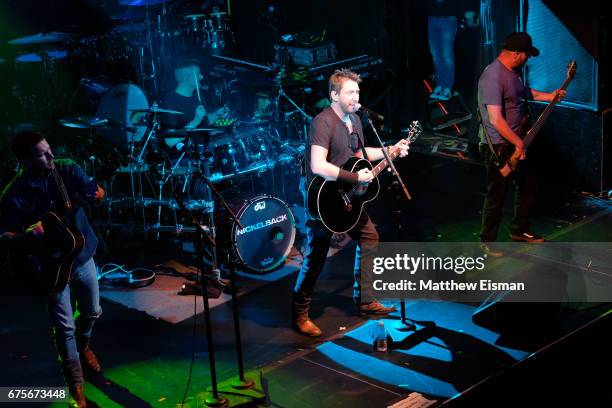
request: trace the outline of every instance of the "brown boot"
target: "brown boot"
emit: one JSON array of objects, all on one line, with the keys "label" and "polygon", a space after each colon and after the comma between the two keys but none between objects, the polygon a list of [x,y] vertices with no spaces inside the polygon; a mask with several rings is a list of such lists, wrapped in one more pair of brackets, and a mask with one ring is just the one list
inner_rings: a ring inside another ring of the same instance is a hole
[{"label": "brown boot", "polygon": [[82,384],[80,385],[70,386],[69,389],[70,394],[76,404],[76,405],[72,404],[70,405],[79,408],[86,408],[87,404],[86,400],[84,396],[83,386]]},{"label": "brown boot", "polygon": [[90,370],[96,373],[100,373],[102,369],[97,357],[91,348],[87,345],[80,353],[81,358],[85,367]]},{"label": "brown boot", "polygon": [[306,296],[302,293],[294,293],[293,298],[292,313],[293,311],[293,327],[300,333],[307,336],[314,337],[320,336],[322,332],[309,317],[308,313],[311,301],[310,297]]},{"label": "brown boot", "polygon": [[294,326],[297,331],[302,334],[308,336],[312,337],[316,337],[321,336],[322,332],[315,324],[310,318],[306,317],[307,318],[301,318],[294,321]]},{"label": "brown boot", "polygon": [[387,307],[377,301],[373,301],[368,303],[358,303],[358,313],[361,315],[367,315],[365,314],[374,315],[385,315],[396,311],[396,308],[393,306]]}]

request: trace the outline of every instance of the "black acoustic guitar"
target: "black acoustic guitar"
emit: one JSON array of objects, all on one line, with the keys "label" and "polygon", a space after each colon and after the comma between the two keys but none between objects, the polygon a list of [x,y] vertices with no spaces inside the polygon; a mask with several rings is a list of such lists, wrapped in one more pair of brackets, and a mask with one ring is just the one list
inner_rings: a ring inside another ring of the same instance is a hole
[{"label": "black acoustic guitar", "polygon": [[36,295],[46,295],[61,292],[67,284],[71,275],[75,259],[84,247],[85,239],[81,232],[76,228],[73,207],[63,182],[56,168],[51,171],[60,194],[61,206],[57,205],[56,209],[46,212],[40,219],[44,229],[44,236],[40,239],[34,239],[32,247],[10,253],[10,265],[14,272],[31,292]]},{"label": "black acoustic guitar", "polygon": [[[507,143],[502,149],[499,156],[499,170],[502,176],[506,177],[516,170],[520,164],[519,157],[515,155],[515,149],[514,145]],[[554,98],[546,107],[528,131],[524,133],[523,140],[525,151],[533,141],[535,137],[539,132],[552,111],[555,105],[559,102],[559,98]],[[575,61],[570,61],[567,68],[566,78],[560,89],[565,90],[574,78],[576,73],[577,65]]]},{"label": "black acoustic guitar", "polygon": [[[332,232],[337,233],[347,232],[356,225],[360,217],[364,204],[373,200],[377,197],[380,188],[377,175],[388,166],[387,160],[383,160],[374,167],[368,160],[352,157],[341,167],[348,171],[357,172],[365,168],[372,170],[374,178],[370,183],[356,183],[327,180],[320,176],[315,176],[308,186],[307,201],[308,210],[311,216],[322,221],[323,225]],[[408,135],[405,139],[409,144],[417,138],[422,131],[421,125],[415,120],[408,129]],[[399,148],[393,148],[388,152],[392,161],[401,153]]]}]

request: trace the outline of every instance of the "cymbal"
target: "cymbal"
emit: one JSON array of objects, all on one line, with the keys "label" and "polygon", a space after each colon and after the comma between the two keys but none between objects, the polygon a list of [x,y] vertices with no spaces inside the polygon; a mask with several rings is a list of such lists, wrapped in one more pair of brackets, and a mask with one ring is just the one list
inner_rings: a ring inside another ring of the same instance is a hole
[{"label": "cymbal", "polygon": [[187,20],[192,19],[204,18],[208,15],[204,14],[190,14],[188,15],[184,15],[183,18]]},{"label": "cymbal", "polygon": [[165,109],[152,107],[153,108],[137,109],[129,109],[129,111],[139,113],[162,113],[178,115],[184,115],[184,113],[183,112]]},{"label": "cymbal", "polygon": [[193,129],[186,129],[168,130],[161,133],[157,135],[157,138],[161,139],[178,138],[182,138],[199,134],[208,134],[212,135],[223,132],[218,129],[210,128],[195,128]]},{"label": "cymbal", "polygon": [[60,119],[59,122],[61,125],[72,128],[86,129],[92,127],[104,125],[108,124],[110,121],[106,119],[89,115],[82,115],[69,118]]},{"label": "cymbal", "polygon": [[54,61],[65,58],[68,54],[67,50],[56,49],[58,50],[47,50],[49,51],[40,50],[40,52],[36,52],[21,54],[16,57],[15,61],[19,63],[36,63],[41,62],[46,59],[49,61]]},{"label": "cymbal", "polygon": [[74,39],[76,36],[75,34],[58,32],[49,32],[45,33],[40,33],[18,38],[8,41],[8,44],[15,45],[24,45],[41,44],[57,42],[66,42]]},{"label": "cymbal", "polygon": [[144,6],[155,5],[171,1],[169,0],[119,0],[117,4],[128,6]]}]

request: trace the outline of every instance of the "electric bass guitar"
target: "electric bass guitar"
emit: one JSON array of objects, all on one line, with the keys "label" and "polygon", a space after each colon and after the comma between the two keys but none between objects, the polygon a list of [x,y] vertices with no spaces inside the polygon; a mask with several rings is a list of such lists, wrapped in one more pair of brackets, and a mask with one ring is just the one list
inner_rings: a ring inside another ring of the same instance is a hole
[{"label": "electric bass guitar", "polygon": [[[520,162],[519,158],[515,153],[515,147],[511,144],[506,144],[501,150],[498,161],[500,162],[499,170],[502,176],[506,177],[518,168]],[[546,107],[532,126],[525,134],[523,141],[525,150],[527,149],[541,129],[547,118],[548,118],[554,107],[559,101],[559,100],[556,96]],[[575,61],[570,61],[567,68],[566,78],[561,87],[560,90],[565,90],[574,78],[576,73],[577,65]]]},{"label": "electric bass guitar", "polygon": [[40,219],[44,229],[43,238],[30,240],[35,243],[26,249],[11,252],[9,260],[10,265],[17,276],[34,295],[46,295],[61,292],[67,284],[72,272],[74,261],[85,245],[85,238],[75,225],[75,216],[71,202],[63,182],[56,168],[50,171],[60,194],[61,203],[54,209],[45,213]]},{"label": "electric bass guitar", "polygon": [[[364,204],[373,200],[377,197],[380,188],[377,175],[388,166],[387,160],[382,160],[374,167],[368,160],[353,157],[340,167],[347,171],[356,172],[366,168],[372,171],[374,178],[370,183],[354,183],[335,180],[327,180],[320,176],[315,176],[308,186],[307,201],[308,210],[311,216],[322,221],[323,225],[332,232],[337,233],[347,232],[356,225],[360,217]],[[408,135],[405,139],[410,145],[422,132],[422,127],[418,121],[414,121],[408,131]],[[390,160],[395,159],[400,153],[400,148],[391,148],[388,153]]]}]

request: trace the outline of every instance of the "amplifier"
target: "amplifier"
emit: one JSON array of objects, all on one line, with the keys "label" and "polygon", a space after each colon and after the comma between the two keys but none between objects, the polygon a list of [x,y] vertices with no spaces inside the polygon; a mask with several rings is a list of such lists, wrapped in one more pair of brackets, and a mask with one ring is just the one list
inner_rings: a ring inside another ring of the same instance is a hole
[{"label": "amplifier", "polygon": [[337,52],[335,44],[329,42],[314,46],[286,46],[287,53],[296,65],[311,66],[335,60]]},{"label": "amplifier", "polygon": [[364,79],[368,74],[368,73],[379,67],[384,65],[382,58],[365,55],[358,56],[345,59],[324,64],[318,64],[309,68],[308,71],[308,76],[310,80],[319,81],[324,81],[337,69],[345,68],[360,74]]}]

